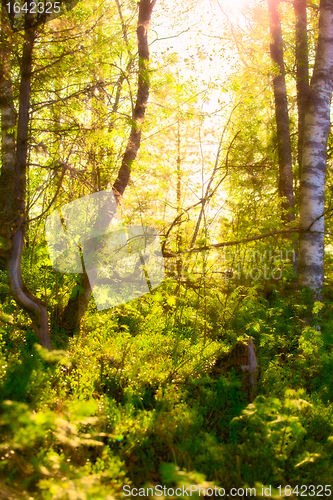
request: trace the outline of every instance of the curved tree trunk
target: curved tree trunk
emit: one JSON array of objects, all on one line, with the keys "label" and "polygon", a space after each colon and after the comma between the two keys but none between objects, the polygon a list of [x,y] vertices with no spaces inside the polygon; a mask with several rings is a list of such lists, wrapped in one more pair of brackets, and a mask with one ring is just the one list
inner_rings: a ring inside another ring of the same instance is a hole
[{"label": "curved tree trunk", "polygon": [[[1,236],[6,240],[6,250],[5,255],[7,263],[7,269],[11,294],[20,307],[27,311],[32,321],[33,328],[42,345],[50,350],[51,345],[46,307],[27,289],[22,280],[21,269],[22,255],[24,243],[24,233],[26,202],[26,178],[29,120],[31,86],[32,56],[35,37],[35,32],[28,25],[30,19],[26,19],[27,26],[24,33],[23,52],[21,62],[21,77],[19,99],[19,114],[18,118],[16,148],[12,129],[15,125],[16,119],[15,112],[13,108],[9,71],[3,66],[1,74],[1,92],[2,136],[2,166],[0,186],[4,195],[1,208],[5,222]],[[7,40],[4,35],[3,44],[4,53],[1,58],[7,58],[7,64],[9,59],[9,51],[6,55]]]},{"label": "curved tree trunk", "polygon": [[[136,100],[132,115],[132,125],[130,133],[117,177],[113,185],[113,191],[117,204],[120,204],[124,192],[129,182],[130,178],[132,164],[135,160],[140,147],[142,127],[145,118],[146,108],[148,102],[150,85],[149,78],[149,56],[148,29],[152,13],[156,0],[140,0],[139,5],[139,9],[137,30],[138,52],[139,60],[138,87]],[[79,329],[81,320],[87,309],[92,292],[90,284],[86,273],[79,274],[80,285],[83,291],[77,293],[76,298],[70,298],[64,310],[59,324],[66,329],[69,336],[73,336],[74,332]]]},{"label": "curved tree trunk", "polygon": [[333,0],[320,0],[319,34],[313,73],[311,80],[305,116],[304,142],[302,156],[302,167],[300,189],[300,235],[299,258],[299,287],[310,287],[315,293],[315,297],[320,299],[324,280],[324,216],[325,182],[327,150],[327,144],[330,127],[330,113],[333,85]]},{"label": "curved tree trunk", "polygon": [[29,315],[32,321],[34,331],[41,344],[48,349],[51,349],[51,344],[49,332],[47,309],[42,302],[37,299],[26,287],[23,282],[21,272],[21,264],[24,241],[23,227],[20,227],[15,233],[12,239],[12,248],[7,258],[7,267],[10,289],[13,296],[18,305],[24,309]]}]

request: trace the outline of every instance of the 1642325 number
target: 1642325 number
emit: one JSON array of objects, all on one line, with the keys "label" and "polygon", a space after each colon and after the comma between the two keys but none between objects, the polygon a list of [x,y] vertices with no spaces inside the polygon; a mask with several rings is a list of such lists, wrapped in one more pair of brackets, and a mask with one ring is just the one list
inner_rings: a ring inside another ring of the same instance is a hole
[{"label": "1642325 number", "polygon": [[279,491],[280,496],[284,495],[285,496],[289,496],[294,495],[302,497],[331,497],[331,485],[316,485],[318,486],[310,485],[304,485],[292,487],[289,485],[284,486],[278,486],[277,488]]},{"label": "1642325 number", "polygon": [[29,2],[31,3],[26,2],[22,4],[19,2],[15,2],[13,5],[10,1],[6,5],[8,14],[24,14],[28,13],[33,14],[54,14],[52,13],[59,14],[60,12],[60,1],[53,2],[47,1],[49,2]]}]

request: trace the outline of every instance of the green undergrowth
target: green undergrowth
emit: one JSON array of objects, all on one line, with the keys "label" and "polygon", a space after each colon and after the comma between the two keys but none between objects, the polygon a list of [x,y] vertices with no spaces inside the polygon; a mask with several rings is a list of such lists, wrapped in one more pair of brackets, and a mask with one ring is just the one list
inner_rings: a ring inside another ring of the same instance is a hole
[{"label": "green undergrowth", "polygon": [[[239,286],[227,291],[212,284],[204,296],[195,289],[186,289],[171,283],[136,301],[99,313],[91,305],[79,335],[67,341],[64,334],[53,333],[54,351],[48,352],[38,345],[25,316],[16,317],[16,307],[8,301],[1,309],[0,408],[0,483],[4,491],[11,491],[12,498],[82,500],[124,498],[123,486],[146,488],[162,485],[172,488],[193,484],[204,487],[243,488],[258,485],[285,486],[331,484],[333,480],[333,397],[332,304],[327,300],[314,306],[322,330],[307,327],[310,300],[305,294],[284,297],[282,288],[265,300],[261,288]],[[247,401],[239,375],[233,369],[225,376],[215,376],[211,366],[218,355],[228,351],[239,339],[254,338],[260,368],[256,399]]]}]

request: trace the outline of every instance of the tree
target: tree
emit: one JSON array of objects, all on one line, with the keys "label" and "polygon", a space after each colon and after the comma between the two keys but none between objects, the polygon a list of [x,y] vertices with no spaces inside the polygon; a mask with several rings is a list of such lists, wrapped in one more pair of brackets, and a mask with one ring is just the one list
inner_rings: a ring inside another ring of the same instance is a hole
[{"label": "tree", "polygon": [[307,13],[306,0],[294,0],[295,22],[295,45],[296,67],[297,100],[298,116],[298,158],[299,174],[301,170],[305,119],[306,104],[309,88],[309,64],[308,57],[307,22]]},{"label": "tree", "polygon": [[282,206],[283,212],[282,217],[287,223],[295,220],[294,207],[293,181],[292,158],[290,135],[288,105],[285,75],[282,32],[280,18],[278,8],[280,0],[269,0],[268,5],[270,17],[270,31],[272,39],[270,49],[272,60],[277,67],[277,73],[273,80],[273,84],[275,103],[275,112],[277,128],[278,155],[279,169],[279,191],[282,198]]},{"label": "tree", "polygon": [[[320,298],[324,279],[324,226],[325,204],[325,181],[328,139],[330,124],[330,110],[332,94],[332,2],[323,1],[319,5],[319,29],[315,24],[309,32],[309,37],[318,31],[319,35],[315,50],[315,63],[309,87],[309,69],[307,15],[306,3],[301,0],[296,0],[294,4],[295,22],[295,42],[290,42],[290,32],[287,33],[288,46],[293,50],[296,69],[295,77],[298,124],[297,154],[300,167],[300,194],[299,207],[300,211],[299,230],[299,273],[298,280],[300,288],[309,287],[315,292],[315,297]],[[269,0],[270,28],[273,41],[271,45],[271,56],[277,66],[278,72],[273,81],[276,109],[277,132],[279,147],[279,164],[287,166],[288,176],[283,175],[280,168],[280,180],[289,181],[289,192],[292,193],[291,158],[290,139],[294,131],[289,129],[288,100],[286,89],[282,31],[278,7],[279,2]],[[289,64],[289,76],[294,74]]]},{"label": "tree", "polygon": [[[152,13],[156,0],[140,0],[139,7],[137,29],[138,57],[138,73],[137,94],[132,113],[132,124],[125,151],[123,155],[121,165],[116,178],[112,187],[118,206],[121,202],[121,199],[130,180],[131,169],[140,147],[143,121],[144,122],[149,95],[149,56],[148,29],[150,22]],[[75,331],[79,328],[80,322],[87,308],[92,292],[87,274],[83,273],[79,277],[81,287],[79,293],[74,297],[69,299],[62,315],[61,324],[66,327],[69,336],[72,336]]]},{"label": "tree", "polygon": [[15,157],[14,152],[12,130],[9,125],[13,125],[14,119],[11,100],[8,70],[4,69],[4,73],[1,78],[3,99],[2,104],[3,129],[4,151],[5,156],[2,166],[2,192],[5,188],[10,193],[5,199],[5,204],[2,208],[6,218],[3,236],[6,242],[6,247],[1,254],[6,260],[10,290],[16,302],[30,315],[35,333],[44,347],[51,348],[46,306],[28,290],[23,281],[21,271],[21,263],[24,242],[26,207],[27,156],[31,86],[32,62],[33,49],[36,36],[36,29],[33,25],[33,19],[28,13],[25,17],[23,46],[20,67],[19,108],[17,122]]},{"label": "tree", "polygon": [[[35,88],[47,87],[47,81],[43,75],[57,67],[66,57],[72,57],[80,42],[74,35],[71,40],[65,29],[63,34],[55,29],[54,35],[69,45],[68,49],[59,45],[60,50],[53,44],[53,53],[49,61],[43,61],[45,52],[39,31],[39,22],[28,12],[24,17],[24,25],[20,25],[17,29],[23,28],[24,38],[20,68],[21,79],[19,88],[17,125],[14,120],[16,99],[11,93],[11,76],[6,63],[1,74],[2,143],[3,147],[1,181],[4,192],[10,195],[3,200],[2,211],[8,224],[2,227],[3,247],[0,255],[7,261],[7,268],[11,293],[20,307],[26,310],[31,318],[34,330],[41,343],[47,348],[51,348],[46,304],[29,292],[22,279],[21,265],[25,234],[27,227],[27,188],[28,156],[34,147],[32,120],[31,97],[32,93],[33,57],[35,47],[35,58],[39,56],[40,66],[37,70],[38,78],[34,77]],[[138,71],[137,98],[133,105],[130,132],[123,158],[114,187],[116,197],[119,201],[128,183],[132,164],[140,147],[141,133],[149,93],[148,44],[148,26],[156,0],[140,0],[138,7],[137,41],[138,53]],[[48,198],[51,198],[39,217],[44,217],[62,188],[65,172],[73,171],[66,161],[52,159],[47,168],[52,172],[52,178],[56,180],[56,192],[53,197],[48,190]],[[117,112],[122,84],[126,81],[130,82],[125,72],[121,69],[121,74],[116,82],[113,111]],[[61,82],[54,89],[58,96],[57,103],[67,103],[70,99],[69,88],[61,90]],[[91,294],[91,288],[87,286],[84,294],[85,300],[74,311],[79,317],[83,315]],[[9,51],[5,48],[10,44],[7,28],[2,31],[2,58],[6,62]],[[74,93],[74,98],[84,94],[91,95],[91,87]],[[54,124],[54,134],[61,127],[61,119],[58,115]],[[53,136],[52,144],[59,144],[57,155],[61,154],[63,139],[55,141]],[[48,152],[55,149],[51,143],[43,148]],[[43,109],[48,104],[39,102],[39,109]],[[99,82],[94,82],[93,91],[97,86],[104,87]],[[34,108],[38,108],[36,100],[37,92],[34,97]],[[133,64],[133,59],[131,55],[128,71]],[[14,133],[15,126],[17,139],[14,146]],[[71,137],[70,153],[73,147],[73,137]],[[50,102],[51,114],[54,97]],[[39,90],[39,97],[43,95],[43,90]],[[78,172],[82,180],[84,172]],[[43,133],[50,136],[50,132],[45,130]],[[106,183],[110,178],[110,172],[107,176]],[[72,48],[74,39],[76,47]],[[101,174],[95,171],[94,176]],[[61,26],[61,18],[57,26]],[[76,88],[81,86],[76,83]],[[103,187],[99,182],[99,188]]]},{"label": "tree", "polygon": [[321,297],[324,278],[324,242],[325,220],[325,182],[327,151],[327,145],[330,127],[330,113],[333,85],[333,0],[320,0],[319,34],[314,67],[307,100],[304,123],[304,139],[302,151],[302,164],[300,190],[300,217],[299,224],[300,232],[299,255],[299,287],[309,287],[314,291],[317,298]]}]

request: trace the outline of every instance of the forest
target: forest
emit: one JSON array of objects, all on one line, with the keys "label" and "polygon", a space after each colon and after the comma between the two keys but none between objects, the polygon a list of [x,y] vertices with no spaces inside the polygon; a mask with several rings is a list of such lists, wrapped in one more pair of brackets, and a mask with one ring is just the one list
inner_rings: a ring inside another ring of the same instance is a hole
[{"label": "forest", "polygon": [[333,79],[333,0],[63,0],[57,1],[3,0],[1,6],[0,59],[1,165],[0,188],[0,500],[116,500],[126,498],[333,498],[333,137],[330,126]]}]

